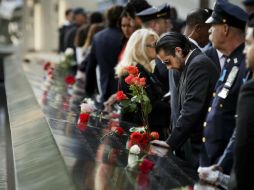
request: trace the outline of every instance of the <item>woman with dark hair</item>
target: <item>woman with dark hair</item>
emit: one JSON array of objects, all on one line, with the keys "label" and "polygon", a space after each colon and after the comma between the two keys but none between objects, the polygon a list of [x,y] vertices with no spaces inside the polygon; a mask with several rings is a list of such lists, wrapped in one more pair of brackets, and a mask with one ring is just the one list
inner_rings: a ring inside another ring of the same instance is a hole
[{"label": "woman with dark hair", "polygon": [[122,13],[120,19],[120,24],[123,35],[123,46],[121,51],[118,57],[118,61],[121,61],[126,45],[126,44],[128,40],[132,34],[136,29],[135,25],[135,21],[131,16],[129,12],[125,9]]}]

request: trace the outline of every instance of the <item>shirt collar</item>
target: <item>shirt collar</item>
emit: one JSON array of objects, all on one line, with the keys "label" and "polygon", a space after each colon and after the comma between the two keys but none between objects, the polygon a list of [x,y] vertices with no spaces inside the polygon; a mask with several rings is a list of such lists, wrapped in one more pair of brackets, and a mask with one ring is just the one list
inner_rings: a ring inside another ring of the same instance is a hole
[{"label": "shirt collar", "polygon": [[193,43],[195,45],[201,50],[201,48],[196,41],[189,37],[188,36],[189,41]]}]

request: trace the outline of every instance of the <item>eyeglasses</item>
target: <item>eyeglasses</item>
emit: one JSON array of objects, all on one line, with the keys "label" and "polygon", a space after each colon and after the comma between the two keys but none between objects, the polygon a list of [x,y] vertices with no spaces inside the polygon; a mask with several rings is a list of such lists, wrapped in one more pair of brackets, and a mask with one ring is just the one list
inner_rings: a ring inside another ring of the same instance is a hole
[{"label": "eyeglasses", "polygon": [[162,63],[163,63],[167,66],[168,65],[170,65],[170,61],[168,60],[163,60]]}]

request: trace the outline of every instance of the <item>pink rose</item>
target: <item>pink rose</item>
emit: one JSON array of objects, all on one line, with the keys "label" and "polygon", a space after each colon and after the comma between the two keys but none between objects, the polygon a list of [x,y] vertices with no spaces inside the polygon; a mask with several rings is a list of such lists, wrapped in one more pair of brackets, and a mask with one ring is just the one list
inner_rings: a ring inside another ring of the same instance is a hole
[{"label": "pink rose", "polygon": [[135,66],[129,66],[127,67],[126,68],[127,72],[131,75],[136,76],[138,75],[139,71],[137,67]]},{"label": "pink rose", "polygon": [[150,136],[151,140],[158,140],[159,139],[159,135],[158,132],[154,132],[154,131],[150,133]]},{"label": "pink rose", "polygon": [[146,84],[146,78],[142,77],[143,78],[139,78],[138,85],[139,86],[145,86]]},{"label": "pink rose", "polygon": [[131,75],[129,75],[125,78],[125,82],[129,85],[133,84],[133,78],[135,78]]}]

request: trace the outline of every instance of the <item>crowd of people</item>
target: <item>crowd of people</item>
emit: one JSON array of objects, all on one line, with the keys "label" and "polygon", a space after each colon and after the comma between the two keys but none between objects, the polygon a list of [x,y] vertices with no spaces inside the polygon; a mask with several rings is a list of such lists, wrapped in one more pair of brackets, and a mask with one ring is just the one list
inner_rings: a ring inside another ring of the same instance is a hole
[{"label": "crowd of people", "polygon": [[[74,48],[77,64],[74,69],[76,73],[76,78],[85,81],[85,89],[86,95],[97,99],[102,109],[110,111],[112,105],[116,103],[116,90],[122,90],[128,95],[129,90],[125,81],[126,73],[125,66],[135,66],[139,69],[140,77],[146,77],[146,91],[153,107],[148,120],[150,128],[160,134],[160,139],[152,143],[167,148],[194,168],[202,167],[199,171],[200,179],[213,184],[218,184],[218,178],[208,178],[215,170],[226,176],[230,176],[230,189],[250,189],[252,176],[249,172],[254,171],[254,165],[252,161],[254,150],[253,144],[254,140],[252,129],[253,119],[251,110],[254,96],[253,72],[254,68],[254,12],[254,0],[243,0],[245,10],[225,0],[217,0],[213,9],[201,8],[191,11],[184,22],[177,18],[174,8],[167,4],[156,7],[151,6],[146,0],[130,0],[126,6],[115,5],[108,9],[105,17],[99,12],[87,13],[83,8],[70,9],[66,11],[67,22],[59,29],[59,52],[63,52],[68,48]],[[138,108],[134,113],[121,112],[121,120],[136,124],[142,125]]]}]

